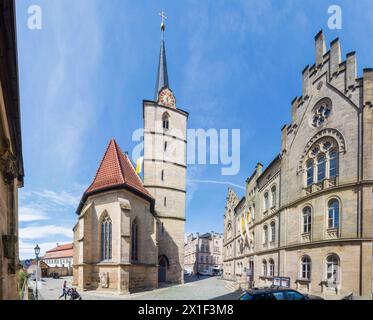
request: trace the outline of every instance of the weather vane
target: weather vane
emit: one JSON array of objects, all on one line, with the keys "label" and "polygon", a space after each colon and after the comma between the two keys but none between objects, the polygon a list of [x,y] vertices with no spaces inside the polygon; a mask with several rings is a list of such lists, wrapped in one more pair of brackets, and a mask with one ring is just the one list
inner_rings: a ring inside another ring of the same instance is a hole
[{"label": "weather vane", "polygon": [[167,16],[166,16],[164,11],[162,10],[163,11],[159,13],[159,17],[160,15],[162,19],[161,25],[161,29],[163,33],[165,30],[165,19],[167,19]]}]

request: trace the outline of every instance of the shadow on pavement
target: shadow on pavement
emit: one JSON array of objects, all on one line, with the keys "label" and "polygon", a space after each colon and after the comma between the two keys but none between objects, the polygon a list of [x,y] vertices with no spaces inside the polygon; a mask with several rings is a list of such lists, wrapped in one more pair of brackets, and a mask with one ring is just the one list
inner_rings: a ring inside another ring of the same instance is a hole
[{"label": "shadow on pavement", "polygon": [[237,300],[243,292],[242,290],[238,290],[221,296],[219,296],[209,300]]}]

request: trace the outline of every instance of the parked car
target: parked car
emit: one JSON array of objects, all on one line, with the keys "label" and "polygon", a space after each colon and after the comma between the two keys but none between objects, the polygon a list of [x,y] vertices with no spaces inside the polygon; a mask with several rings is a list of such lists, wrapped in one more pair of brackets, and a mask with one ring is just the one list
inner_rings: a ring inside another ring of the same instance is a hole
[{"label": "parked car", "polygon": [[191,274],[192,276],[193,271],[189,269],[184,269],[184,275],[190,276]]},{"label": "parked car", "polygon": [[256,288],[250,289],[244,292],[239,298],[239,300],[246,301],[272,300],[324,300],[320,297],[308,295],[305,295],[295,290],[290,289],[286,288],[282,288],[278,287],[279,288]]},{"label": "parked car", "polygon": [[59,279],[60,277],[60,275],[56,272],[54,272],[49,275],[54,279]]},{"label": "parked car", "polygon": [[211,276],[210,272],[208,271],[203,271],[199,272],[201,276]]}]

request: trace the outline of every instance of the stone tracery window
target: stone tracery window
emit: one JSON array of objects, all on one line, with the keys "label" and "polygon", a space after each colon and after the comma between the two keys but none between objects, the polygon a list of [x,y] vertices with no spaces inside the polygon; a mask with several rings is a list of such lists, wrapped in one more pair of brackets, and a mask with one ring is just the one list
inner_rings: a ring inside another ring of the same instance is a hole
[{"label": "stone tracery window", "polygon": [[324,124],[330,115],[332,110],[331,101],[330,99],[324,99],[320,102],[318,103],[314,109],[312,119],[312,126],[316,128]]},{"label": "stone tracery window", "polygon": [[111,260],[112,258],[112,221],[108,215],[107,214],[101,222],[101,259],[104,260]]},{"label": "stone tracery window", "polygon": [[306,187],[310,186],[314,183],[321,183],[325,179],[335,179],[339,174],[339,146],[337,142],[334,138],[326,137],[321,139],[312,145],[306,155],[304,164],[305,168],[305,173]]}]

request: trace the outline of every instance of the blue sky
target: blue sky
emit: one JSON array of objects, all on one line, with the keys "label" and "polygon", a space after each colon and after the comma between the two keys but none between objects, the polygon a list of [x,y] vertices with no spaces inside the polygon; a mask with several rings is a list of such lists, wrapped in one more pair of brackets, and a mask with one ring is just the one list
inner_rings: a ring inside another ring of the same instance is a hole
[{"label": "blue sky", "polygon": [[[23,144],[25,172],[25,186],[20,192],[20,258],[33,257],[33,248],[38,242],[44,252],[56,244],[72,241],[72,229],[77,220],[75,210],[82,194],[93,178],[110,138],[114,137],[123,150],[132,150],[136,143],[130,140],[134,130],[142,127],[142,99],[153,99],[160,43],[159,12],[164,9],[169,18],[166,23],[166,46],[170,84],[177,99],[178,106],[190,113],[189,128],[241,129],[241,171],[235,176],[221,176],[220,165],[193,165],[188,168],[188,184],[186,232],[223,231],[223,216],[228,182],[242,187],[258,161],[267,165],[280,150],[280,128],[290,120],[290,101],[301,92],[301,72],[306,65],[314,63],[314,37],[321,28],[325,31],[327,43],[340,36],[343,58],[347,52],[356,50],[360,77],[362,68],[373,66],[371,34],[373,30],[373,5],[370,0],[348,1],[246,0],[238,1],[206,0],[202,1],[144,0],[130,1],[117,0],[17,0],[17,20]],[[42,8],[43,18],[42,30],[31,30],[27,28],[28,7],[35,4]],[[329,16],[327,10],[331,4],[341,5],[343,17],[342,30],[329,30],[327,24]],[[197,183],[196,180],[218,181],[223,183]],[[233,187],[241,196],[244,192],[243,188]]]}]

